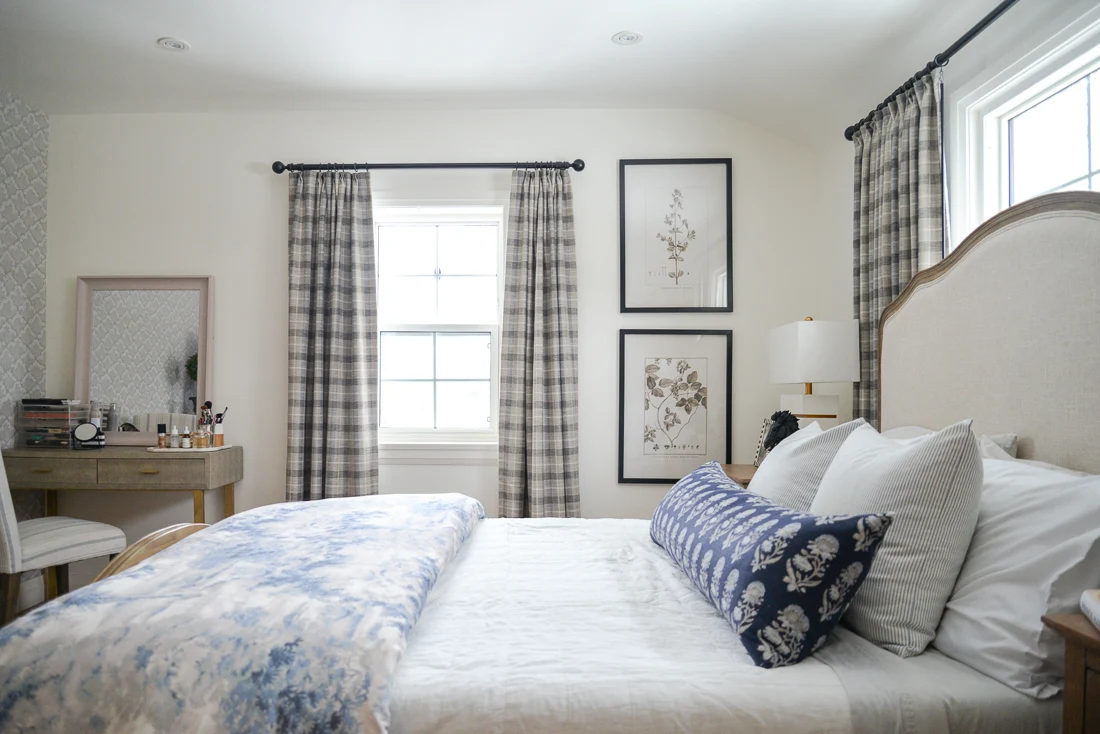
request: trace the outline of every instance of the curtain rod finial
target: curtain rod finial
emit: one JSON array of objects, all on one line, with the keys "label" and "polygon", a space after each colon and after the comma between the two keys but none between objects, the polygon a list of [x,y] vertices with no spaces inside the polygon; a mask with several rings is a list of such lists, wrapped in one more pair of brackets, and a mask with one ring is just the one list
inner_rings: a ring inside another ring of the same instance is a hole
[{"label": "curtain rod finial", "polygon": [[572,162],[570,167],[577,172],[583,171],[585,168],[585,162],[581,159],[577,159]]},{"label": "curtain rod finial", "polygon": [[286,170],[286,166],[280,161],[275,161],[271,167],[274,173],[278,174],[282,174]]},{"label": "curtain rod finial", "polygon": [[844,135],[845,139],[851,143],[854,139],[854,134],[856,131],[856,126],[850,126],[845,130]]}]

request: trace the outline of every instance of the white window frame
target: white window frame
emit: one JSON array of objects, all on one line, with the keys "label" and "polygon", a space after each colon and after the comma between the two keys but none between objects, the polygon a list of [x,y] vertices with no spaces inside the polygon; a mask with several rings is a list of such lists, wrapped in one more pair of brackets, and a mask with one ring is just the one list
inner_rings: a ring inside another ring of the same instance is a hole
[{"label": "white window frame", "polygon": [[961,188],[961,192],[952,192],[952,200],[963,207],[962,216],[953,216],[952,249],[982,223],[1009,206],[1009,148],[1008,121],[1012,118],[1100,68],[1100,13],[1092,12],[1027,54],[1007,65],[1005,70],[957,101],[954,130],[962,143],[961,155],[949,161],[949,165],[961,165],[966,169],[962,177],[952,176],[952,184]]},{"label": "white window frame", "polygon": [[[500,356],[500,326],[502,318],[504,263],[505,212],[503,206],[469,205],[450,202],[429,205],[393,206],[377,207],[373,214],[375,242],[379,242],[378,227],[388,225],[415,224],[423,225],[468,224],[495,224],[497,228],[497,322],[493,324],[418,323],[410,324],[382,321],[378,323],[380,358],[381,354],[381,333],[395,331],[423,333],[434,332],[490,332],[490,427],[486,429],[413,429],[379,428],[379,440],[383,453],[396,458],[404,448],[412,450],[428,446],[453,450],[467,444],[477,452],[479,446],[496,445],[498,438],[498,423]],[[444,463],[460,463],[448,458]]]}]

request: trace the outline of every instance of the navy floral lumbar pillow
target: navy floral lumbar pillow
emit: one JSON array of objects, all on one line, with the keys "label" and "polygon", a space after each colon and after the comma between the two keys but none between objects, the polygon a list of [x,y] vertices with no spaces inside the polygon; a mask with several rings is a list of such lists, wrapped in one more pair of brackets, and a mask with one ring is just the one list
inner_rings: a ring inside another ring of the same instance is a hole
[{"label": "navy floral lumbar pillow", "polygon": [[716,461],[700,467],[676,484],[656,509],[651,524],[651,538],[665,549],[696,586],[728,620],[757,666],[780,667],[801,661],[820,648],[845,611],[868,572],[876,551],[893,519],[887,514],[815,516],[780,506],[741,487],[727,477]]}]

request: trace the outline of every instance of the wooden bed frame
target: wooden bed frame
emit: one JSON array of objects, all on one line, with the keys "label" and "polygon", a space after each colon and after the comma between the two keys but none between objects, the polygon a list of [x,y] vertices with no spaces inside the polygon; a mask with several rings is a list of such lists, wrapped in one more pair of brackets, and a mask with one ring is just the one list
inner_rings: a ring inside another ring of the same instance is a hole
[{"label": "wooden bed frame", "polygon": [[209,527],[206,523],[181,523],[157,530],[147,535],[128,547],[113,559],[94,579],[93,583],[113,576],[135,566],[144,560],[175,544],[181,540]]}]

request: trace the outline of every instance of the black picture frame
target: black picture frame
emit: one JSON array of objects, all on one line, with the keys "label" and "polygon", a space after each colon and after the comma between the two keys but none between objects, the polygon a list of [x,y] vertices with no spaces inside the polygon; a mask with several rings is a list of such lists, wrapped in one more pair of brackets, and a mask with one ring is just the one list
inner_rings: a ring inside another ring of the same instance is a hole
[{"label": "black picture frame", "polygon": [[[683,475],[672,477],[625,477],[626,403],[626,349],[628,337],[638,335],[661,336],[701,336],[724,337],[725,341],[724,353],[726,365],[725,374],[722,381],[725,391],[724,399],[720,401],[724,412],[724,428],[725,438],[721,463],[728,464],[732,463],[732,390],[733,330],[709,329],[619,329],[619,411],[618,444],[618,484],[673,484],[681,479]],[[710,459],[703,458],[696,466]]]},{"label": "black picture frame", "polygon": [[[733,273],[732,158],[684,158],[680,159],[620,159],[619,164],[619,224],[620,246],[620,313],[731,313],[733,309]],[[725,172],[726,282],[726,306],[679,307],[661,306],[627,306],[627,271],[626,172],[627,166],[663,166],[667,165],[725,165]]]}]

